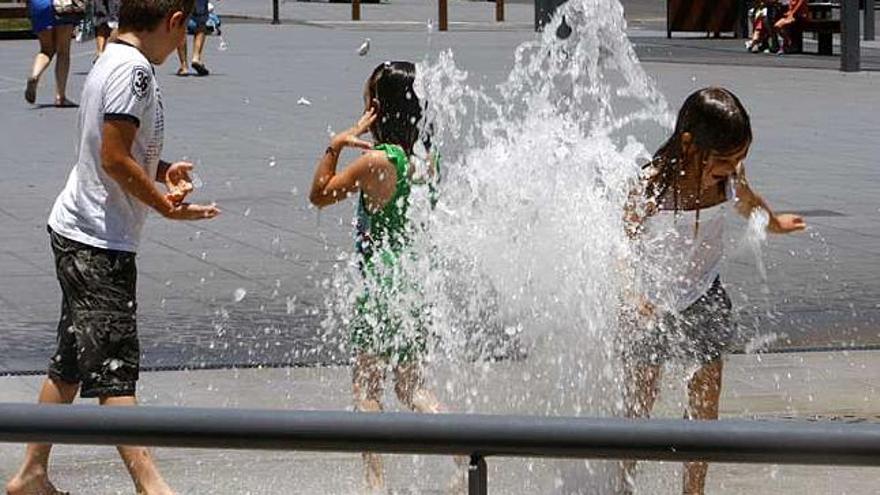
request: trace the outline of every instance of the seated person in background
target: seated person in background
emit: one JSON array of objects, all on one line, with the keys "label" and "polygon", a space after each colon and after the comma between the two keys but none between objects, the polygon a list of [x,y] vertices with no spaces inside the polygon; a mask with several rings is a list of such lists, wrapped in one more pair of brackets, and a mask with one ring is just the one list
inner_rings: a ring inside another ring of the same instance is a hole
[{"label": "seated person in background", "polygon": [[747,50],[752,53],[768,52],[775,53],[779,51],[778,41],[774,24],[778,17],[781,7],[780,3],[776,0],[758,0],[750,13],[753,27],[753,32],[751,37],[746,43]]},{"label": "seated person in background", "polygon": [[793,43],[796,34],[802,30],[802,23],[808,20],[810,16],[807,0],[792,0],[786,13],[775,24],[775,28],[779,32],[783,39],[783,53],[793,53],[800,52],[801,48],[799,43]]}]

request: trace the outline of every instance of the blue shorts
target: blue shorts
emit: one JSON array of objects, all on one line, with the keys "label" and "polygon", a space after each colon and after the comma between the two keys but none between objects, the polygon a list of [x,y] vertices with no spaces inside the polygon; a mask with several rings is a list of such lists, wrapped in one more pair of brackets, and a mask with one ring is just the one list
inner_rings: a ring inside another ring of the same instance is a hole
[{"label": "blue shorts", "polygon": [[195,7],[191,17],[196,24],[197,28],[205,28],[209,17],[208,0],[195,0]]},{"label": "blue shorts", "polygon": [[60,18],[55,15],[52,0],[30,0],[28,4],[33,33],[38,33],[56,26],[65,25],[75,25],[81,20],[77,17],[68,17]]}]

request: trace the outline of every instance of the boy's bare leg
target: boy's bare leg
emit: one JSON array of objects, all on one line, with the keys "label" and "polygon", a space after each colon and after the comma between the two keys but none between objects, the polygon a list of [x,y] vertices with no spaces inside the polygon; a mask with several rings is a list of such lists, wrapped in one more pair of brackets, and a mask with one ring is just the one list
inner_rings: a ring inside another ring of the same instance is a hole
[{"label": "boy's bare leg", "polygon": [[177,52],[179,63],[178,75],[186,74],[188,72],[187,55],[187,40],[185,35],[183,39],[177,48]]},{"label": "boy's bare leg", "polygon": [[[62,494],[50,482],[48,476],[48,462],[52,444],[28,444],[25,459],[21,467],[14,477],[6,485],[7,495],[53,495]],[[71,404],[76,396],[79,388],[79,384],[64,382],[47,378],[42,385],[38,400],[39,404]]]},{"label": "boy's bare leg", "polygon": [[[658,365],[635,365],[627,364],[624,388],[624,403],[626,418],[642,418],[650,416],[659,391],[658,386],[662,368]],[[623,460],[621,466],[619,484],[619,493],[626,494],[633,493],[636,464],[635,460]]]},{"label": "boy's bare leg", "polygon": [[[394,367],[395,392],[399,400],[410,410],[421,413],[436,414],[446,410],[433,393],[425,387],[422,371],[418,363],[408,363]],[[460,456],[455,456],[453,460],[459,468],[459,472],[448,487],[452,493],[465,493],[467,485],[467,470],[468,462],[467,458]]]},{"label": "boy's bare leg", "polygon": [[[127,447],[119,446],[117,448],[128,470],[136,488],[136,492],[140,495],[173,495],[173,492],[160,475],[150,451],[144,447]],[[101,397],[100,404],[106,406],[136,406],[137,402],[135,396],[123,396],[121,397]]]},{"label": "boy's bare leg", "polygon": [[[714,420],[718,418],[719,403],[721,387],[723,363],[720,358],[703,366],[694,374],[689,383],[689,404],[687,415],[688,419],[709,420]],[[702,495],[704,491],[705,481],[709,464],[702,462],[691,462],[685,464],[683,484],[683,494],[688,495]]]},{"label": "boy's bare leg", "polygon": [[[385,375],[384,370],[384,363],[377,357],[364,354],[359,354],[355,359],[353,371],[353,392],[356,410],[362,412],[378,413],[382,411],[381,399],[383,394],[383,387]],[[365,452],[363,455],[365,471],[365,481],[368,490],[375,493],[384,489],[385,483],[383,462],[379,454]]]}]

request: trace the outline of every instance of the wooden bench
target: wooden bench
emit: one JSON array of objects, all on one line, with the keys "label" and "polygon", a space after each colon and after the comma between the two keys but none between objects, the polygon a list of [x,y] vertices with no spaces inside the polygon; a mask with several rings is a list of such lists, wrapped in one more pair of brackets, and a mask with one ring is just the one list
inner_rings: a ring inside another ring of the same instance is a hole
[{"label": "wooden bench", "polygon": [[25,3],[0,3],[0,19],[13,19],[28,18],[29,15],[27,7]]},{"label": "wooden bench", "polygon": [[818,54],[823,55],[833,55],[833,35],[841,32],[841,22],[832,18],[832,9],[837,8],[839,5],[828,2],[807,4],[810,10],[810,19],[799,24],[799,31],[794,33],[793,42],[796,51],[802,51],[803,32],[809,32],[816,33],[818,41]]}]

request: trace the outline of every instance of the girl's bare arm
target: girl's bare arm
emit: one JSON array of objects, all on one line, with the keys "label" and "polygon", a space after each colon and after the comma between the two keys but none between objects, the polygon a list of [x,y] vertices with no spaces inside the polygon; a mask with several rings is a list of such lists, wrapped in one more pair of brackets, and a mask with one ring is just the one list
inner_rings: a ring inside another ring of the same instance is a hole
[{"label": "girl's bare arm", "polygon": [[766,211],[769,216],[768,232],[776,233],[789,233],[804,230],[806,226],[805,222],[801,216],[793,214],[777,214],[772,211],[768,203],[757,193],[751,188],[746,177],[744,167],[742,164],[738,167],[735,182],[737,198],[736,207],[737,211],[745,218],[749,218],[754,209],[760,208]]}]

